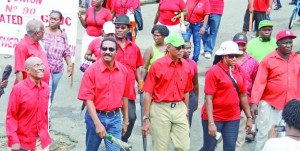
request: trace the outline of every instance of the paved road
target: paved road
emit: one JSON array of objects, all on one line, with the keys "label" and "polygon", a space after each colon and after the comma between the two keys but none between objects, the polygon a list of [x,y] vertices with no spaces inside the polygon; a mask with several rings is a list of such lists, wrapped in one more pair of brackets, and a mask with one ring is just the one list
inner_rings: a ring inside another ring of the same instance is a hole
[{"label": "paved road", "polygon": [[[67,150],[82,151],[85,147],[85,131],[84,114],[80,114],[81,102],[76,99],[77,94],[82,74],[79,70],[79,64],[75,64],[75,74],[72,88],[70,88],[70,79],[67,78],[65,73],[61,80],[52,106],[51,117],[52,118],[51,125],[51,133],[55,143],[51,148],[62,151]],[[244,12],[246,7],[246,1],[226,0],[225,9],[222,19],[217,41],[217,48],[223,40],[231,40],[234,34],[241,31]],[[155,13],[157,9],[157,4],[150,4],[142,6],[142,10],[144,21],[144,30],[138,33],[137,42],[143,52],[149,45],[153,43],[152,37],[150,33],[152,26]],[[274,23],[274,36],[281,29],[286,29],[288,25],[288,21],[292,7],[288,5],[288,1],[283,1],[283,7],[278,11],[272,11],[271,17]],[[200,118],[200,109],[194,112],[193,123],[191,130],[191,151],[199,150],[202,145],[202,128]],[[5,150],[5,119],[8,96],[13,83],[14,76],[12,76],[8,87],[6,90],[6,94],[0,99],[0,150]],[[129,143],[133,145],[133,150],[138,151],[142,150],[141,129],[140,112],[139,101],[137,98],[137,119],[132,137],[130,138]],[[212,65],[212,60],[205,60],[202,56],[198,64],[199,71],[200,93],[200,103],[199,107],[201,107],[203,103],[204,72]],[[3,59],[4,55],[0,55],[0,66],[2,70],[7,63],[13,64],[13,58]],[[83,28],[79,24],[78,31],[77,48],[81,48],[81,39],[84,32]],[[300,35],[300,23],[298,23],[294,26],[293,31],[296,35]],[[296,50],[300,50],[299,38],[294,43],[294,47]],[[245,150],[253,150],[253,143],[245,145]],[[78,50],[76,63],[79,63],[80,50]],[[148,137],[148,149],[151,150],[151,141]],[[170,146],[169,150],[173,150]],[[249,33],[248,37],[251,39]]]}]

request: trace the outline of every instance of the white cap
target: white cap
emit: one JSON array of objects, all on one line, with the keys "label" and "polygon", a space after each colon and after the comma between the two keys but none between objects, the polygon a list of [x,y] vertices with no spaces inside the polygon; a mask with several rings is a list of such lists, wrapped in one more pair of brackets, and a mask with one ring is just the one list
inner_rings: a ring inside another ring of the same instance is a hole
[{"label": "white cap", "polygon": [[104,23],[103,26],[103,30],[105,34],[115,33],[115,24],[112,23],[112,21],[108,21]]},{"label": "white cap", "polygon": [[235,42],[231,41],[226,41],[222,43],[220,47],[216,52],[215,54],[217,55],[221,55],[236,54],[243,54],[243,52],[239,50],[239,49],[238,45]]}]

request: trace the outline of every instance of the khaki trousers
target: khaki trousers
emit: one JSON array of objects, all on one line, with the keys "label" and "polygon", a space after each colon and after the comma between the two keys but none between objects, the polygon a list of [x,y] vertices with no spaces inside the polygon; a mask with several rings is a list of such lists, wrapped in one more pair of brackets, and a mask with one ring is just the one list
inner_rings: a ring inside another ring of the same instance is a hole
[{"label": "khaki trousers", "polygon": [[188,151],[190,147],[189,126],[187,114],[187,106],[182,102],[178,102],[175,106],[170,103],[158,103],[152,102],[150,112],[151,121],[151,125],[152,145],[153,145],[152,150],[155,151],[167,151],[168,149],[168,145],[170,137],[172,141],[175,149],[173,150],[178,151]]},{"label": "khaki trousers", "polygon": [[236,150],[234,151],[242,151],[243,146],[245,142],[246,132],[246,126],[247,118],[244,112],[245,111],[241,111],[240,121],[239,130],[238,136],[236,144]]},{"label": "khaki trousers", "polygon": [[258,114],[256,122],[258,131],[256,137],[256,144],[255,151],[261,151],[263,148],[268,138],[268,131],[271,129],[272,125],[278,125],[280,122],[282,118],[282,110],[274,109],[270,104],[263,100],[261,100],[258,107]]}]

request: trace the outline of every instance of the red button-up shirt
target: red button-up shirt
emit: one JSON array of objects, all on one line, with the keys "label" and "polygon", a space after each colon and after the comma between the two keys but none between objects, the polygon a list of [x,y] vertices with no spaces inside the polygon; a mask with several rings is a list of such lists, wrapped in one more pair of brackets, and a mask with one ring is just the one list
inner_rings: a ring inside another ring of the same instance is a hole
[{"label": "red button-up shirt", "polygon": [[20,144],[21,148],[30,150],[35,149],[36,145],[36,139],[40,136],[41,143],[43,148],[51,144],[51,140],[48,128],[48,105],[50,93],[49,95],[49,86],[44,82],[42,80],[39,88],[31,79],[27,78],[14,86],[12,90],[10,95],[9,100],[7,111],[6,122],[6,132],[8,140],[8,147],[10,147],[14,144]]},{"label": "red button-up shirt", "polygon": [[44,71],[44,76],[42,79],[44,82],[49,83],[50,75],[50,69],[48,63],[47,57],[45,52],[42,48],[40,44],[37,42],[35,42],[26,35],[25,34],[24,39],[23,39],[16,45],[15,50],[15,54],[14,52],[15,58],[15,64],[14,71],[15,73],[18,71],[22,72],[23,76],[23,80],[24,79],[28,76],[27,75],[25,68],[25,61],[30,57],[34,56],[40,58],[45,66]]},{"label": "red button-up shirt", "polygon": [[292,99],[300,99],[300,57],[294,52],[291,53],[288,61],[284,60],[281,56],[279,56],[276,50],[270,54],[265,57],[260,64],[254,84],[252,90],[252,94],[251,98],[250,103],[258,104],[260,100],[264,100],[274,107],[281,110],[283,109],[286,103]]},{"label": "red button-up shirt", "polygon": [[147,76],[143,89],[144,91],[149,93],[153,95],[152,96],[153,101],[158,102],[175,102],[182,101],[185,99],[183,94],[191,91],[193,87],[192,80],[190,72],[190,67],[188,62],[184,59],[180,58],[179,62],[176,65],[169,55],[168,53],[167,55],[157,60],[152,64]]},{"label": "red button-up shirt", "polygon": [[86,70],[82,79],[78,95],[78,99],[84,101],[89,100],[93,101],[95,106],[97,110],[106,111],[112,111],[118,108],[121,108],[123,104],[122,97],[128,97],[129,95],[131,85],[129,75],[127,70],[125,66],[120,63],[116,61],[114,67],[111,72],[103,62],[102,59],[100,59],[94,63]]},{"label": "red button-up shirt", "polygon": [[115,59],[124,65],[125,65],[129,73],[131,85],[130,94],[128,98],[130,100],[134,100],[136,99],[135,84],[136,76],[136,72],[137,68],[143,65],[143,61],[141,53],[139,47],[134,43],[126,39],[126,45],[124,49],[123,50],[119,44],[118,45],[118,50],[117,55]]}]

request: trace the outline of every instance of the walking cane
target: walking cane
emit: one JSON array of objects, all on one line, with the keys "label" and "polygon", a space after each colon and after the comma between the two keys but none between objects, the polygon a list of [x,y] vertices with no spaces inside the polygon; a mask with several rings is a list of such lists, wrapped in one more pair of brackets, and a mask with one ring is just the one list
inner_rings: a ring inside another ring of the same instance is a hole
[{"label": "walking cane", "polygon": [[[143,126],[143,121],[144,111],[144,107],[143,109],[144,105],[143,93],[141,93],[140,96],[140,100],[141,114],[141,126]],[[143,150],[146,151],[147,151],[147,138],[142,136],[143,142]],[[142,80],[140,80],[139,85],[140,89],[142,89],[143,85],[144,84]]]}]

